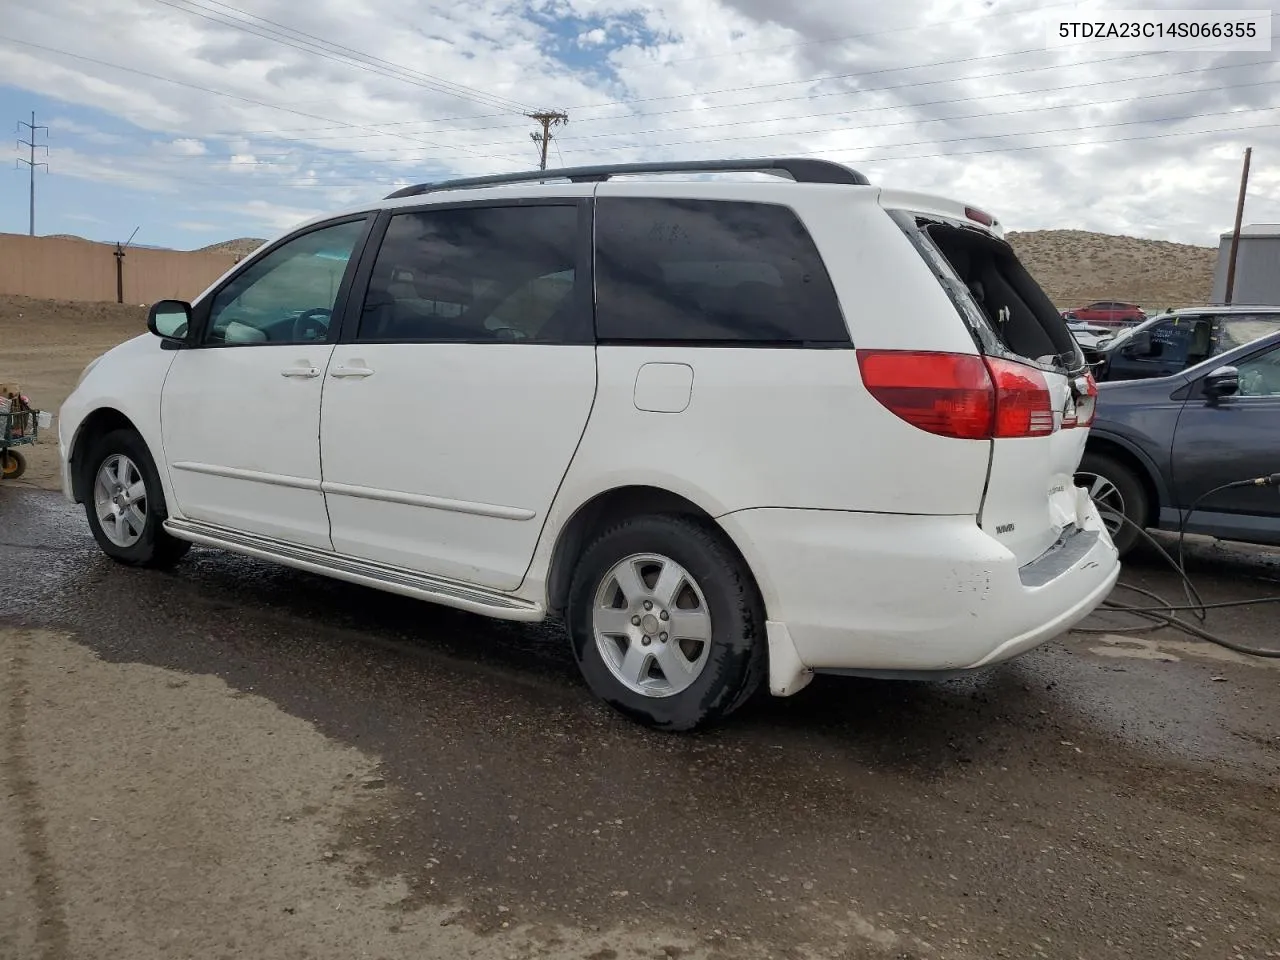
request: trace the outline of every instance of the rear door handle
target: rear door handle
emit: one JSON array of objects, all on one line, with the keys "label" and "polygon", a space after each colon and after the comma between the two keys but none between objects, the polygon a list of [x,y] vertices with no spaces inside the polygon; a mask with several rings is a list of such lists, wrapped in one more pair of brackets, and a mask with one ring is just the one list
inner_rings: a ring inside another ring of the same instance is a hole
[{"label": "rear door handle", "polygon": [[281,375],[285,377],[300,378],[313,378],[317,377],[322,373],[318,367],[299,365],[292,367],[288,367],[281,370]]},{"label": "rear door handle", "polygon": [[364,366],[356,365],[349,366],[345,365],[340,365],[330,369],[330,376],[336,378],[362,378],[370,376],[375,372],[372,369]]}]

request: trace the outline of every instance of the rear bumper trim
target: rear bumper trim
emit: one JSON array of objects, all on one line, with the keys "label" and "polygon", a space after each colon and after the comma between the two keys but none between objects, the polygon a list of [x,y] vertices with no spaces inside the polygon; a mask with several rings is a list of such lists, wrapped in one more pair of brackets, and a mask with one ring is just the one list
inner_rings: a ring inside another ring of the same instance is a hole
[{"label": "rear bumper trim", "polygon": [[1093,549],[1100,535],[1097,530],[1081,530],[1073,524],[1067,526],[1057,540],[1040,556],[1019,568],[1019,578],[1023,586],[1032,588],[1044,586],[1069,570]]}]

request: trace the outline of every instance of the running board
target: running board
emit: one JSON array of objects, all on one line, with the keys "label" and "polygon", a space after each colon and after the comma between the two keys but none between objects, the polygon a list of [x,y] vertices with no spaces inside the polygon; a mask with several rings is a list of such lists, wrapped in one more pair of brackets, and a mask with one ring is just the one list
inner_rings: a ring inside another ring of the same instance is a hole
[{"label": "running board", "polygon": [[305,571],[333,577],[349,582],[501,619],[533,622],[544,619],[545,611],[541,605],[480,586],[424,574],[396,566],[366,561],[336,553],[185,519],[167,519],[163,527],[173,536],[190,542],[275,562]]}]

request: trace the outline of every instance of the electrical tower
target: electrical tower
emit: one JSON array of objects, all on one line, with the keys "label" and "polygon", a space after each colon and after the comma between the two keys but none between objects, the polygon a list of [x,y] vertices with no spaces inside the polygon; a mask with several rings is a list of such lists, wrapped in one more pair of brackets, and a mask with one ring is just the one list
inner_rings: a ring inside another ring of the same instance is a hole
[{"label": "electrical tower", "polygon": [[29,235],[35,236],[35,172],[38,166],[48,169],[48,162],[37,162],[35,158],[37,148],[44,149],[47,157],[48,153],[48,145],[36,143],[38,131],[43,130],[48,134],[48,127],[35,125],[35,114],[33,110],[30,122],[20,121],[17,126],[20,133],[23,126],[27,128],[30,139],[18,139],[19,148],[25,146],[29,148],[29,158],[17,158],[17,163],[26,164],[29,168]]},{"label": "electrical tower", "polygon": [[547,163],[548,146],[553,137],[550,131],[552,127],[568,123],[568,117],[566,113],[558,111],[539,111],[525,115],[541,124],[542,131],[531,133],[531,138],[540,148],[540,169],[545,171]]}]

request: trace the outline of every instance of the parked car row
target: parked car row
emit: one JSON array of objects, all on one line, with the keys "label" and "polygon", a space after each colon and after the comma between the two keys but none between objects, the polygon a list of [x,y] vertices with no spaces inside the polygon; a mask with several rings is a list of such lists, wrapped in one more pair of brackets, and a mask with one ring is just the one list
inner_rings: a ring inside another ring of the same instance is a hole
[{"label": "parked car row", "polygon": [[1169,376],[1204,360],[1280,329],[1280,306],[1215,306],[1173,310],[1151,317],[1139,324],[1118,330],[1101,328],[1067,320],[1068,326],[1093,369],[1096,381],[1104,381]]},{"label": "parked car row", "polygon": [[[1280,307],[1196,309],[1158,317],[1118,336],[1104,352],[1096,413],[1076,479],[1098,505],[1122,557],[1143,539],[1138,528],[1180,529],[1187,511],[1205,494],[1224,483],[1280,473]],[[1186,521],[1185,531],[1253,544],[1280,544],[1280,494],[1274,487],[1254,486],[1223,491],[1206,500]]]}]

